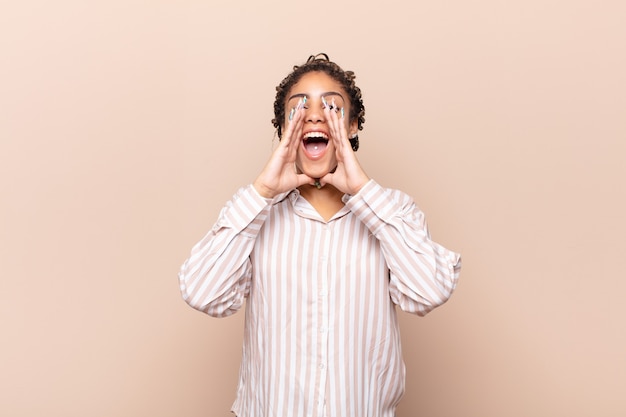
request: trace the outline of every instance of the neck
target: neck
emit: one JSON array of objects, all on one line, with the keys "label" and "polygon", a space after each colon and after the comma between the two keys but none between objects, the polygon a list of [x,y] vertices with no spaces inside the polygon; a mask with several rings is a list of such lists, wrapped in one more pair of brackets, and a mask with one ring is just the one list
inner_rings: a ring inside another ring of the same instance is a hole
[{"label": "neck", "polygon": [[333,186],[328,184],[319,189],[315,186],[306,184],[298,188],[302,197],[306,199],[320,214],[327,221],[338,211],[343,207],[343,200],[342,202],[343,193]]},{"label": "neck", "polygon": [[310,202],[315,201],[325,201],[329,202],[333,201],[338,202],[336,201],[342,202],[343,193],[333,186],[328,184],[320,188],[313,185],[306,184],[298,187],[300,194]]}]

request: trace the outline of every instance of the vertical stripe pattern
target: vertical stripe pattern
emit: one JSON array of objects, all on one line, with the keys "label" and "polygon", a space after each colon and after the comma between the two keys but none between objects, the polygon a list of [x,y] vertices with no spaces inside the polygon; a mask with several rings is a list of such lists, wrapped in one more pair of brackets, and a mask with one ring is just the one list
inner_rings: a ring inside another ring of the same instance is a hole
[{"label": "vertical stripe pattern", "polygon": [[246,300],[244,342],[239,384],[233,410],[240,417],[330,416],[392,417],[404,390],[405,370],[402,356],[396,306],[407,312],[423,315],[445,302],[456,286],[460,269],[460,256],[430,240],[423,214],[408,196],[398,191],[385,189],[372,180],[356,195],[344,197],[345,207],[326,223],[296,190],[271,201],[264,199],[250,186],[241,189],[222,211],[215,226],[193,249],[190,257],[182,266],[179,276],[183,298],[193,307],[215,317],[228,316],[241,308]]}]

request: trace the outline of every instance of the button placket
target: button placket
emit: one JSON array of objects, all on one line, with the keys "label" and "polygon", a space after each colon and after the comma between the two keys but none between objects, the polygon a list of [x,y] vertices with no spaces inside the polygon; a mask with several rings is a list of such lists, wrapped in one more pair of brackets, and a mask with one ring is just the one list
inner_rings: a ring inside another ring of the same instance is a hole
[{"label": "button placket", "polygon": [[328,255],[330,250],[331,240],[331,227],[327,224],[323,224],[321,228],[322,236],[322,245],[319,258],[321,275],[318,281],[318,305],[319,309],[318,332],[318,350],[319,354],[317,367],[320,373],[319,400],[319,404],[325,404],[325,397],[327,377],[328,360],[329,320],[329,274]]}]

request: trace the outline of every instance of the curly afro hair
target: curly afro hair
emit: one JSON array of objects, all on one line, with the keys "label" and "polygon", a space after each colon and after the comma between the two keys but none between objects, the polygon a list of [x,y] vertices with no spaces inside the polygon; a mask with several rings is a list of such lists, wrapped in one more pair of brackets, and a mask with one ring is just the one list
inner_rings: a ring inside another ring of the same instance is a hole
[{"label": "curly afro hair", "polygon": [[[330,60],[327,54],[321,53],[309,57],[305,64],[298,66],[294,66],[293,70],[290,74],[286,76],[276,88],[277,93],[274,104],[274,117],[271,122],[277,130],[278,138],[282,138],[282,130],[285,118],[285,105],[286,97],[291,88],[307,73],[316,71],[325,73],[342,85],[350,98],[351,108],[349,120],[358,120],[358,129],[363,130],[365,109],[360,88],[356,86],[355,81],[356,75],[351,71],[345,71],[338,65]],[[353,144],[353,148],[358,147],[358,137],[350,139]]]}]

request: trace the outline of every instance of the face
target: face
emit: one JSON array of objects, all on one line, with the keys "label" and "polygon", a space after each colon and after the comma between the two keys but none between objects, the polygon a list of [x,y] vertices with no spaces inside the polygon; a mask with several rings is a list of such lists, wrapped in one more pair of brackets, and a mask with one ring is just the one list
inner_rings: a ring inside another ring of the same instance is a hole
[{"label": "face", "polygon": [[300,172],[304,173],[313,178],[320,178],[335,169],[337,165],[337,161],[335,153],[335,147],[332,141],[331,134],[324,111],[324,102],[335,107],[338,117],[340,117],[343,110],[344,117],[343,121],[348,136],[356,132],[358,125],[357,119],[351,122],[349,118],[350,112],[350,100],[348,95],[341,84],[323,72],[309,72],[302,76],[298,83],[294,84],[287,96],[285,107],[285,128],[289,123],[289,117],[291,110],[295,108],[300,100],[306,97],[304,123],[301,138],[293,138],[301,142],[297,153],[296,165]]}]

